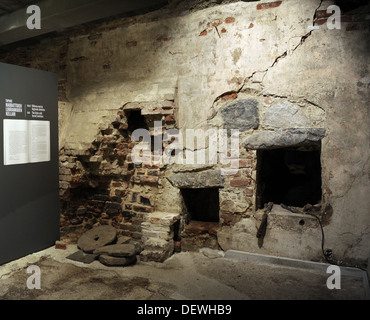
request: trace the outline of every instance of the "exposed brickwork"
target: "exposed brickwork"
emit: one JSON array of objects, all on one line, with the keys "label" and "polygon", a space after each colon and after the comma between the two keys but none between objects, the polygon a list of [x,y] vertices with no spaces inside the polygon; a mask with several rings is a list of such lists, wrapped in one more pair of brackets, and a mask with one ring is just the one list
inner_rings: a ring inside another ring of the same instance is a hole
[{"label": "exposed brickwork", "polygon": [[[239,168],[234,172],[224,177],[227,181],[224,190],[220,194],[220,225],[231,226],[238,222],[241,218],[246,217],[251,215],[253,209],[253,205],[256,189],[256,185],[255,181],[256,177],[256,154],[252,151],[241,151],[238,163]],[[224,167],[229,169],[230,165]]]},{"label": "exposed brickwork", "polygon": [[[131,151],[138,142],[131,141],[125,109],[117,111],[115,119],[101,130],[92,143],[83,150],[69,149],[62,149],[60,156],[60,190],[62,210],[61,226],[67,233],[71,226],[77,226],[88,229],[97,223],[102,224],[110,224],[117,228],[121,234],[137,239],[142,239],[141,224],[147,214],[154,212],[155,208],[155,194],[162,175],[160,167],[156,165],[141,163],[134,163],[131,158]],[[152,118],[162,114],[164,118],[163,126],[173,127],[176,122],[174,114],[174,103],[171,99],[158,102],[147,102],[130,105],[134,108],[139,108],[146,118],[148,123],[152,123]],[[151,188],[152,193],[148,194],[146,188]],[[129,111],[130,106],[126,105]]]}]

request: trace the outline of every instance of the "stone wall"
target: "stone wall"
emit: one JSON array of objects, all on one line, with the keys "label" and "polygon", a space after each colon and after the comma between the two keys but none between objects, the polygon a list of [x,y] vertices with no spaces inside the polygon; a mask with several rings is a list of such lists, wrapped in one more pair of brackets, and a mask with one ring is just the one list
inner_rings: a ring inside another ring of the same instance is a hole
[{"label": "stone wall", "polygon": [[[322,186],[321,217],[325,223],[325,247],[332,249],[337,260],[366,262],[370,251],[370,224],[368,194],[369,149],[368,114],[369,88],[369,32],[368,7],[342,13],[341,29],[329,29],[326,24],[329,15],[325,10],[333,1],[308,0],[304,1],[285,0],[281,1],[225,1],[219,5],[209,1],[182,2],[148,14],[99,24],[86,29],[75,29],[45,38],[33,46],[20,48],[0,56],[1,61],[57,72],[59,76],[60,140],[60,181],[62,226],[67,231],[78,227],[89,228],[97,224],[112,224],[124,234],[144,241],[143,230],[148,234],[148,221],[152,221],[155,231],[150,237],[153,248],[166,246],[166,254],[156,259],[161,261],[171,249],[175,227],[184,238],[199,234],[205,241],[194,242],[224,249],[233,249],[312,260],[321,260],[321,229],[309,216],[295,215],[276,205],[269,215],[269,220],[262,247],[256,236],[264,211],[256,209],[258,150],[305,145],[314,142],[320,142]],[[240,144],[237,171],[230,175],[223,175],[215,185],[200,176],[211,177],[217,171],[229,167],[221,164],[193,166],[170,165],[144,166],[130,161],[131,151],[135,144],[132,140],[127,117],[130,110],[139,110],[150,130],[154,122],[161,120],[164,130],[176,128],[185,133],[186,129],[240,129]],[[189,227],[189,219],[180,190],[185,187],[202,188],[217,187],[219,192],[219,219],[218,228],[201,225]],[[177,182],[180,175],[191,183],[186,186]],[[153,241],[164,236],[169,245]],[[173,226],[180,216],[180,226]]]}]

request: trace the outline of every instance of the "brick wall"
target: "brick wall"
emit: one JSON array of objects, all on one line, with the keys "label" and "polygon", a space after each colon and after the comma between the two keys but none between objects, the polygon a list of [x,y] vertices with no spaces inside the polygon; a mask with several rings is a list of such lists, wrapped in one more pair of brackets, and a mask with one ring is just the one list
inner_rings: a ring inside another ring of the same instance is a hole
[{"label": "brick wall", "polygon": [[97,223],[102,224],[110,224],[117,228],[121,234],[140,240],[142,236],[141,229],[141,224],[145,219],[145,215],[154,211],[158,185],[163,175],[159,165],[155,165],[140,163],[134,163],[131,158],[131,151],[138,142],[131,141],[131,132],[128,128],[128,121],[125,111],[135,109],[146,115],[145,119],[148,124],[153,124],[153,117],[163,119],[163,128],[171,128],[175,125],[174,108],[173,100],[139,103],[125,105],[122,109],[117,111],[115,119],[110,123],[105,124],[91,145],[85,146],[85,150],[67,149],[63,148],[60,153],[60,169],[61,225],[62,233],[66,233],[78,227],[88,229]]}]

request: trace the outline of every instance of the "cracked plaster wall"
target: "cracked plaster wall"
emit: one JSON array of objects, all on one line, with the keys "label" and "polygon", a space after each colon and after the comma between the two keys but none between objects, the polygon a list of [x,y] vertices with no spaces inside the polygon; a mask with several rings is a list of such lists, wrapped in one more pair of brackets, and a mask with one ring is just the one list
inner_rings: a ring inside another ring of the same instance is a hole
[{"label": "cracked plaster wall", "polygon": [[[219,127],[223,125],[220,109],[232,100],[253,99],[257,101],[260,122],[257,127],[242,132],[241,140],[255,131],[273,130],[277,127],[290,127],[287,117],[292,117],[295,126],[325,128],[325,136],[322,142],[323,199],[333,207],[331,222],[325,228],[326,244],[339,259],[367,260],[370,252],[370,222],[368,194],[369,188],[369,116],[368,112],[369,92],[369,21],[343,21],[341,30],[330,30],[323,24],[316,30],[310,30],[318,11],[322,12],[333,2],[316,0],[298,1],[283,1],[237,2],[196,10],[174,11],[168,8],[141,16],[114,21],[91,29],[64,34],[55,39],[44,39],[40,45],[3,56],[1,60],[57,72],[60,79],[60,148],[84,153],[105,125],[111,123],[122,106],[134,102],[174,100],[176,125],[179,129]],[[231,177],[226,177],[226,188],[220,190],[221,211],[225,206],[243,212],[236,222],[219,230],[219,244],[225,249],[230,248],[316,260],[320,255],[320,233],[318,229],[309,228],[296,232],[275,228],[268,230],[264,248],[257,248],[255,235],[257,222],[253,218],[254,195],[240,189],[235,192],[230,186]],[[157,210],[175,211],[182,209],[178,191],[165,178],[158,193]],[[241,150],[243,161],[255,161],[255,152]],[[270,116],[274,107],[280,116],[280,120]]]}]

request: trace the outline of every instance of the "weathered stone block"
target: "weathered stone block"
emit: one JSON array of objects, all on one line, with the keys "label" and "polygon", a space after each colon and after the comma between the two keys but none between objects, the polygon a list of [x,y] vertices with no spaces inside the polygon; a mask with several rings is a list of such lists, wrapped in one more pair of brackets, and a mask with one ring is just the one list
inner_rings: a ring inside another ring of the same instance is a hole
[{"label": "weathered stone block", "polygon": [[136,254],[135,256],[127,257],[115,257],[107,255],[100,255],[99,257],[99,261],[103,264],[109,266],[125,266],[130,265],[135,263],[137,259],[136,258]]},{"label": "weathered stone block", "polygon": [[299,106],[286,101],[277,103],[268,108],[262,121],[262,126],[265,128],[306,128],[311,126],[311,122],[303,112]]},{"label": "weathered stone block", "polygon": [[98,248],[94,250],[94,254],[107,255],[115,257],[130,257],[136,255],[136,250],[134,245],[130,244],[111,244],[113,245],[109,245]]},{"label": "weathered stone block", "polygon": [[[169,241],[161,241],[160,239],[156,240],[150,239],[151,240],[145,243],[144,249],[140,254],[140,261],[151,261],[162,262],[166,260],[167,258],[171,256],[174,250],[174,242],[173,240]],[[156,248],[157,249],[152,249],[152,248]]]},{"label": "weathered stone block", "polygon": [[245,131],[249,129],[255,129],[259,126],[258,104],[257,100],[253,99],[246,99],[233,102],[227,105],[221,109],[221,113],[224,120],[224,127],[227,129],[239,129],[239,131]]},{"label": "weathered stone block", "polygon": [[245,139],[243,143],[243,146],[248,149],[271,149],[285,147],[295,146],[303,144],[307,144],[317,142],[324,138],[325,134],[325,129],[321,128],[290,128],[288,129],[282,129],[274,131],[264,131],[252,134]]},{"label": "weathered stone block", "polygon": [[243,178],[241,179],[235,179],[230,181],[230,186],[235,187],[240,187],[247,186],[251,185],[252,181],[252,179],[250,178]]},{"label": "weathered stone block", "polygon": [[224,187],[224,178],[221,174],[221,170],[204,170],[206,171],[194,172],[185,172],[173,173],[167,178],[174,187],[183,188],[203,188],[220,187]]}]

